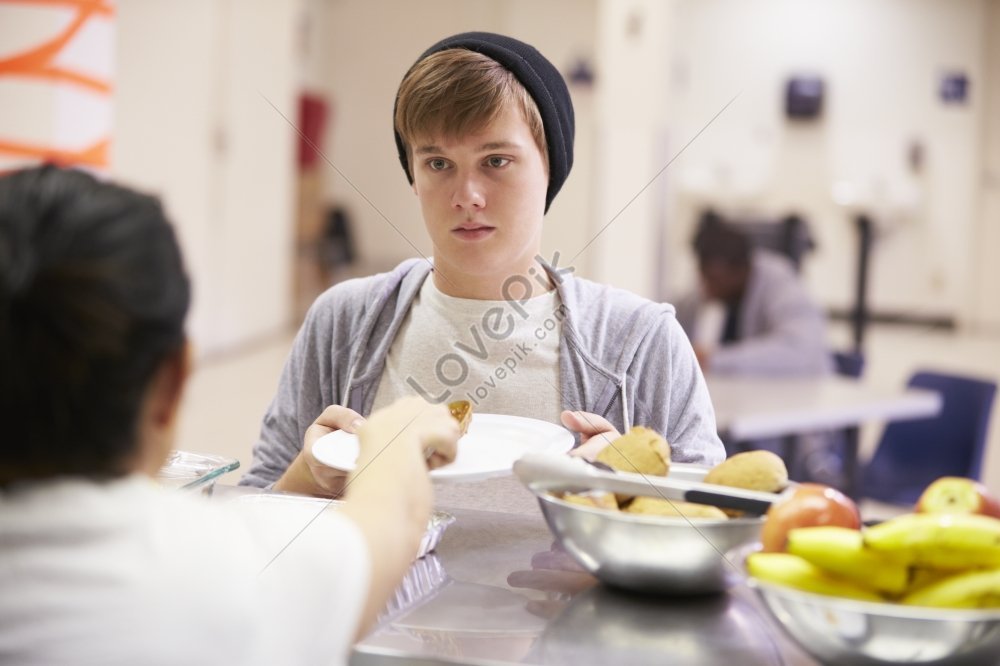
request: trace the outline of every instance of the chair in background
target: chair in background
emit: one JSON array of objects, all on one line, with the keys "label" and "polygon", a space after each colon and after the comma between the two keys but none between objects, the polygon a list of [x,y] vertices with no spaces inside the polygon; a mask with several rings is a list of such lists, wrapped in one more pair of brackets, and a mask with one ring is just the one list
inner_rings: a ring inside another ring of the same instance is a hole
[{"label": "chair in background", "polygon": [[834,351],[832,354],[835,372],[839,375],[854,378],[860,378],[863,373],[865,362],[864,353],[857,351],[850,352],[846,351]]},{"label": "chair in background", "polygon": [[939,392],[943,402],[941,412],[933,418],[888,424],[872,458],[862,473],[861,496],[892,504],[913,505],[928,484],[942,476],[960,476],[980,480],[989,422],[997,386],[995,382],[933,372],[922,371],[913,375],[908,384],[912,388],[924,388]]}]

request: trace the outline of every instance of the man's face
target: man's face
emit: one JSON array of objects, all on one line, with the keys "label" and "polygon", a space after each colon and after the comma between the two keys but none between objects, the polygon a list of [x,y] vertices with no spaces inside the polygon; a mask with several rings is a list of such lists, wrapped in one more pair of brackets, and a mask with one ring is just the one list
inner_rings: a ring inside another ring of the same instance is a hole
[{"label": "man's face", "polygon": [[749,271],[747,267],[734,265],[722,260],[700,261],[700,270],[704,292],[707,298],[729,304],[733,304],[741,298],[747,282]]},{"label": "man's face", "polygon": [[500,284],[511,275],[524,273],[532,266],[539,251],[548,177],[544,157],[532,137],[529,127],[518,110],[510,106],[482,131],[457,138],[437,136],[426,137],[414,143],[412,155],[414,190],[420,201],[424,221],[434,246],[435,265],[453,285],[463,278]]}]

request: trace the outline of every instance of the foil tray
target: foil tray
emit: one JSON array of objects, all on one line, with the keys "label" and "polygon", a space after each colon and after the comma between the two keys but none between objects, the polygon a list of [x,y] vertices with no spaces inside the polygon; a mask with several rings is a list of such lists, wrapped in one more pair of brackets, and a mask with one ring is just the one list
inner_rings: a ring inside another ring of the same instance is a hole
[{"label": "foil tray", "polygon": [[416,607],[428,599],[438,590],[448,583],[450,579],[438,557],[430,552],[415,561],[388,602],[384,610],[379,614],[377,619],[378,623],[389,622],[395,618]]}]

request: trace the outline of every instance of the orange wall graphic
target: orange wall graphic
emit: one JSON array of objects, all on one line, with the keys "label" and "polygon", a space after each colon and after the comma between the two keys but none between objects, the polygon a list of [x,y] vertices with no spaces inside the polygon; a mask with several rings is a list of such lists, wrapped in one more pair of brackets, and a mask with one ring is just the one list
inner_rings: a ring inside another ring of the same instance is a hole
[{"label": "orange wall graphic", "polygon": [[[0,0],[0,61],[0,170],[44,161],[100,169],[108,168],[111,127],[112,84],[111,75],[114,6],[110,0]],[[16,51],[3,47],[16,40]]]}]

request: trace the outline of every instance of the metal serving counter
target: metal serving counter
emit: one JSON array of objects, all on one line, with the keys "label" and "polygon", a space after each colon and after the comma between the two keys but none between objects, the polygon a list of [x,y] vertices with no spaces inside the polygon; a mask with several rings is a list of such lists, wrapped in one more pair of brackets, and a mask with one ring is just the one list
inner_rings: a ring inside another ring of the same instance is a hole
[{"label": "metal serving counter", "polygon": [[357,646],[349,661],[354,666],[377,664],[574,664],[618,664],[640,666],[644,664],[809,665],[816,663],[782,633],[750,590],[739,584],[723,595],[681,598],[645,597],[611,590],[580,570],[566,555],[553,548],[553,539],[540,513],[520,514],[444,508],[457,517],[434,554],[416,564],[376,629]]}]

